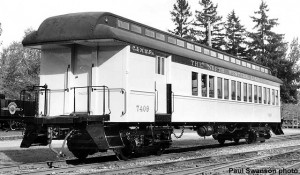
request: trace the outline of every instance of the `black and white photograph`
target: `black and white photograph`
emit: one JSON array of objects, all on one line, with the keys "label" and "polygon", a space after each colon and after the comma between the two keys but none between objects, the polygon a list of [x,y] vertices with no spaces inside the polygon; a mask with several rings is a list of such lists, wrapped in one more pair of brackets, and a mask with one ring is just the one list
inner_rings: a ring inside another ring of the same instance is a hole
[{"label": "black and white photograph", "polygon": [[300,174],[300,16],[299,10],[300,1],[293,0],[138,0],[4,0],[0,2],[0,175],[22,174],[39,175],[54,174],[87,175],[91,174],[110,175],[294,175]]}]

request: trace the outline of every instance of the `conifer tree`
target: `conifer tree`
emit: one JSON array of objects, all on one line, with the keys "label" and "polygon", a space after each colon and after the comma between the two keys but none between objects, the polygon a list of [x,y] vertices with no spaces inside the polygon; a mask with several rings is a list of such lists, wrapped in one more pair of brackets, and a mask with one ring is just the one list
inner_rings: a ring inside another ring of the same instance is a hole
[{"label": "conifer tree", "polygon": [[246,50],[245,42],[246,38],[246,30],[244,26],[242,25],[241,24],[239,19],[236,15],[234,9],[232,12],[228,14],[227,19],[224,26],[225,30],[226,42],[225,47],[225,51],[230,54],[234,55],[241,58],[247,59],[245,50]]},{"label": "conifer tree", "polygon": [[267,5],[263,0],[260,5],[259,10],[255,12],[256,16],[251,17],[256,25],[253,27],[258,31],[253,32],[248,35],[251,40],[248,44],[249,49],[248,52],[252,59],[258,63],[270,68],[272,75],[276,76],[282,80],[283,84],[281,87],[281,100],[285,103],[297,103],[297,88],[299,88],[299,81],[300,71],[296,64],[297,60],[300,60],[297,57],[298,41],[293,41],[291,45],[291,53],[288,55],[286,55],[288,48],[287,43],[283,42],[284,35],[273,32],[273,28],[278,24],[278,19],[269,19],[267,13],[269,10]]},{"label": "conifer tree", "polygon": [[259,10],[254,12],[258,16],[252,16],[251,18],[255,24],[254,29],[258,30],[255,32],[249,32],[248,35],[251,41],[248,44],[249,49],[248,52],[249,56],[255,61],[263,65],[270,67],[272,71],[275,76],[277,75],[277,69],[278,68],[274,67],[276,60],[285,57],[286,49],[286,44],[288,43],[283,42],[284,36],[283,34],[278,34],[272,31],[275,26],[278,25],[277,20],[279,19],[269,19],[267,13],[269,10],[267,5],[263,0],[260,5]]},{"label": "conifer tree", "polygon": [[300,87],[300,68],[298,64],[297,63],[299,62],[300,58],[300,46],[298,42],[298,38],[294,38],[290,45],[290,52],[286,58],[287,59],[280,59],[279,61],[279,65],[282,69],[278,69],[278,77],[281,77],[281,79],[284,83],[281,87],[281,100],[286,103],[296,103],[299,101],[298,97],[298,93],[297,89],[299,89]]},{"label": "conifer tree", "polygon": [[187,1],[185,0],[177,0],[175,4],[173,6],[173,11],[169,12],[171,13],[171,18],[174,23],[176,27],[174,30],[169,30],[171,33],[176,35],[187,39],[191,39],[191,37],[189,33],[190,30],[189,27],[191,23],[192,22],[188,19],[192,16],[192,12],[190,11],[190,7]]},{"label": "conifer tree", "polygon": [[[0,24],[0,37],[2,33],[1,23]],[[0,39],[0,47],[2,45],[2,41]]]},{"label": "conifer tree", "polygon": [[222,17],[217,15],[217,9],[218,5],[214,5],[212,1],[210,0],[200,0],[199,3],[203,8],[204,9],[200,11],[196,10],[195,21],[193,25],[196,27],[193,31],[195,36],[196,36],[197,42],[208,45],[208,35],[209,27],[208,25],[210,21],[211,26],[214,26],[211,28],[212,46],[213,48],[220,49],[221,51],[221,46],[224,45],[224,35],[222,32],[224,28],[224,24],[222,21]]}]

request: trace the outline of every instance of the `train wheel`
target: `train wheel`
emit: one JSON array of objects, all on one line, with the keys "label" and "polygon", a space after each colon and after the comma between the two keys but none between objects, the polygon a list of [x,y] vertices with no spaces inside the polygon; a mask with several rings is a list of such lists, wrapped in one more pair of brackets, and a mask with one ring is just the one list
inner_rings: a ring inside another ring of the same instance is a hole
[{"label": "train wheel", "polygon": [[239,144],[239,138],[235,138],[234,140],[235,144]]},{"label": "train wheel", "polygon": [[225,141],[225,139],[219,138],[218,141],[220,145],[224,145]]},{"label": "train wheel", "polygon": [[249,131],[248,136],[248,138],[246,138],[246,142],[249,144],[256,142],[257,136],[256,132],[254,131]]},{"label": "train wheel", "polygon": [[115,152],[116,156],[119,160],[127,160],[133,158],[135,154],[136,146],[135,141],[133,140],[128,140],[128,138],[127,137],[123,137],[123,142],[125,146],[126,147],[121,148],[117,148],[113,150]]},{"label": "train wheel", "polygon": [[161,155],[162,155],[165,150],[165,147],[161,145],[157,147],[159,148],[156,149],[156,155],[160,156]]},{"label": "train wheel", "polygon": [[113,149],[114,152],[116,156],[119,160],[128,160],[133,157],[133,152],[127,147],[123,147],[125,148],[119,148]]},{"label": "train wheel", "polygon": [[98,150],[97,146],[87,132],[88,131],[82,130],[78,130],[68,137],[67,141],[67,145],[70,152],[72,152],[75,157],[82,160],[86,158],[89,155],[96,153]]},{"label": "train wheel", "polygon": [[79,159],[82,160],[86,159],[88,155],[88,153],[83,150],[73,150],[71,151],[74,156]]}]

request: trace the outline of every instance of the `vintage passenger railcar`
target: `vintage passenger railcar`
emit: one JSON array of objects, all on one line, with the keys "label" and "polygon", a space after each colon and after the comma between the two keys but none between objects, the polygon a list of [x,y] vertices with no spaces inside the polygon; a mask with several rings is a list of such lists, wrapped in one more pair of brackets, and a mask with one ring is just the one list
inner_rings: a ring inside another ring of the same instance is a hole
[{"label": "vintage passenger railcar", "polygon": [[39,92],[39,111],[35,117],[28,116],[24,118],[27,124],[25,135],[20,147],[28,147],[35,143],[44,144],[50,144],[52,139],[66,139],[69,150],[78,158],[84,158],[93,153],[113,149],[119,158],[126,159],[136,154],[151,150],[159,153],[171,145],[171,136],[173,129],[182,127],[194,129],[201,136],[212,136],[222,144],[227,140],[233,140],[237,142],[241,139],[245,139],[250,143],[256,141],[264,141],[270,137],[270,129],[276,134],[283,134],[280,125],[281,121],[280,112],[280,90],[281,80],[273,76],[268,68],[184,39],[111,13],[103,12],[89,12],[62,15],[48,18],[40,26],[38,30],[33,32],[23,40],[23,46],[35,49],[41,49],[42,55],[40,74],[40,86],[33,89]]}]

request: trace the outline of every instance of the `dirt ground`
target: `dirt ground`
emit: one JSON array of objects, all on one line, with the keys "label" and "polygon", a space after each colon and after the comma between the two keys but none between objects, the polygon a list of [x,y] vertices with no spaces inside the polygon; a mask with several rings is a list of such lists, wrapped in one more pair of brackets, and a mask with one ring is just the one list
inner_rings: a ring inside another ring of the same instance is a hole
[{"label": "dirt ground", "polygon": [[[39,146],[28,148],[20,148],[19,146],[22,140],[20,139],[13,140],[0,140],[0,167],[3,166],[13,165],[23,163],[28,163],[46,161],[57,160],[56,154],[50,150],[48,146]],[[176,139],[172,134],[173,140],[173,147],[182,147],[194,145],[200,145],[205,142],[207,144],[217,144],[217,141],[213,140],[212,137],[208,137],[204,138],[198,136],[196,132],[191,130],[185,130],[185,131],[180,139]],[[9,133],[0,132],[0,138],[2,137],[17,136],[21,136],[23,132],[7,132]],[[282,129],[286,135],[300,134],[300,129]],[[61,148],[63,141],[53,141],[52,145],[55,149],[59,150]],[[68,158],[73,157],[72,153],[66,148],[63,150],[67,157]],[[181,130],[176,130],[175,132],[178,137],[181,133]],[[112,151],[108,151],[108,154],[113,154]],[[272,137],[276,137],[274,134]]]}]

